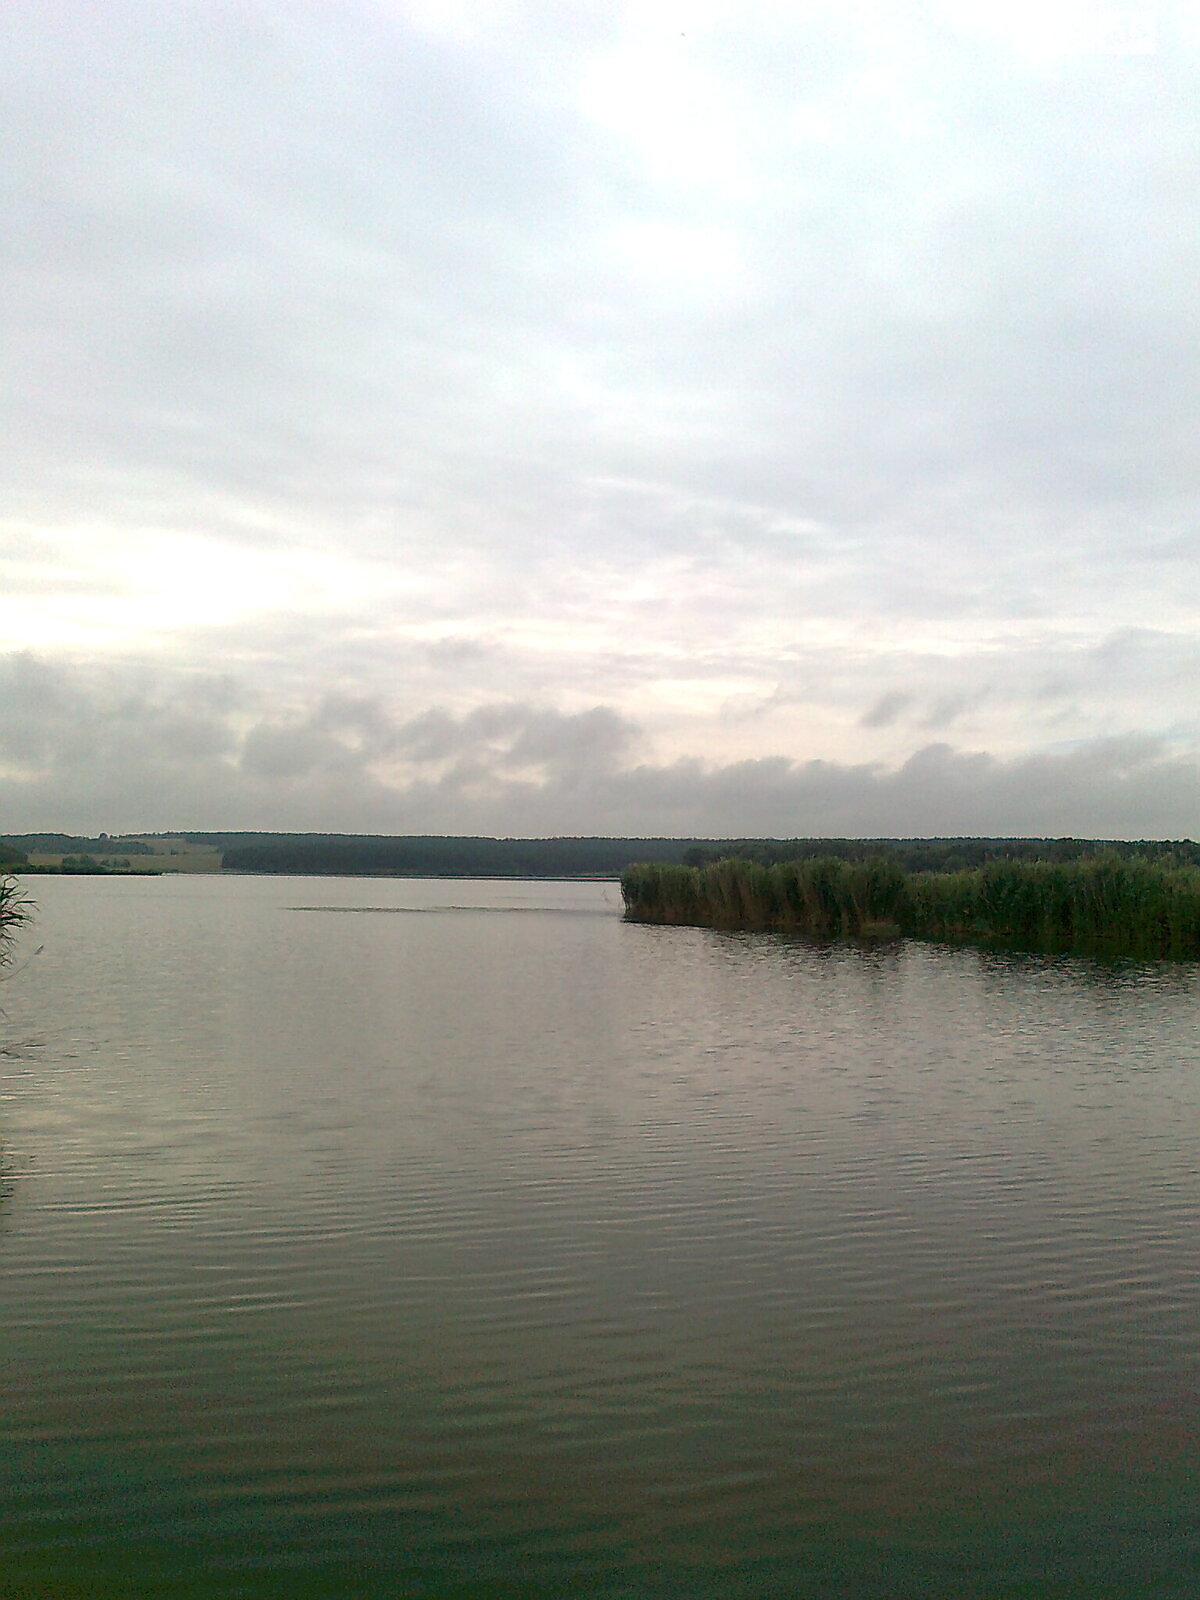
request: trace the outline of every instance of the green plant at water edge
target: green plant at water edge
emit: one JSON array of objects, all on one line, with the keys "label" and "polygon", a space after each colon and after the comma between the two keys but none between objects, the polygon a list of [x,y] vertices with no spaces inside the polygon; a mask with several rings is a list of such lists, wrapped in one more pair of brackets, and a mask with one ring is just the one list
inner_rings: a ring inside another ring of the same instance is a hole
[{"label": "green plant at water edge", "polygon": [[819,937],[902,933],[919,938],[973,942],[996,941],[1028,947],[1182,959],[1200,958],[1200,870],[1189,866],[1173,867],[1114,853],[1070,861],[995,860],[977,869],[949,872],[907,873],[884,856],[850,862],[833,856],[766,865],[743,859],[728,859],[696,867],[650,864],[628,867],[621,880],[630,920],[804,933]]},{"label": "green plant at water edge", "polygon": [[819,857],[768,866],[743,859],[728,859],[693,868],[653,863],[628,867],[621,880],[628,915],[633,920],[803,932],[814,936],[859,935],[886,928],[897,931],[907,901],[906,876],[898,866],[881,857],[852,862],[833,857]]},{"label": "green plant at water edge", "polygon": [[0,966],[11,959],[11,941],[16,928],[29,920],[29,903],[17,881],[10,876],[0,877]]},{"label": "green plant at water edge", "polygon": [[1200,872],[1193,868],[1167,868],[1146,861],[1109,855],[1068,863],[996,861],[974,872],[916,876],[912,881],[912,933],[925,937],[974,940],[991,938],[1041,948],[1092,950],[1141,956],[1189,959],[1200,956]]}]

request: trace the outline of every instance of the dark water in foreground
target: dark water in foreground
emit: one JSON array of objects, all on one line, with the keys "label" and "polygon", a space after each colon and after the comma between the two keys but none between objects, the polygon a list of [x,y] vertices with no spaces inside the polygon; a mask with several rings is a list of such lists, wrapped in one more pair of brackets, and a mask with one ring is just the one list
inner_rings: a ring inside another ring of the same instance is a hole
[{"label": "dark water in foreground", "polygon": [[1196,1596],[1199,1592],[1200,968],[1127,967],[911,945],[869,950],[621,923],[615,885],[180,878],[173,880],[31,879],[42,912],[21,943],[29,963],[0,988],[6,1197],[0,1204],[0,1596],[673,1597],[804,1600],[814,1597]]}]

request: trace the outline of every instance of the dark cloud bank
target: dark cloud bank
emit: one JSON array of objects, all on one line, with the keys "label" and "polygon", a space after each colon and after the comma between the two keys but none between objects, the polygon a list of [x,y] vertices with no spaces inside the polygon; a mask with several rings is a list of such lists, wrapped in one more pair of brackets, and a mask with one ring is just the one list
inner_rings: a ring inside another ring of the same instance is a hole
[{"label": "dark cloud bank", "polygon": [[1183,837],[1197,834],[1200,765],[1156,738],[1132,735],[1004,760],[944,743],[925,743],[894,768],[779,756],[717,764],[689,758],[659,765],[638,758],[639,729],[609,707],[569,713],[522,702],[495,703],[458,715],[437,708],[398,718],[377,698],[329,695],[302,715],[274,716],[231,679],[213,676],[167,682],[144,670],[84,674],[22,653],[0,662],[0,759],[9,831],[205,828],[409,833],[842,836],[1061,835],[1092,837]]}]

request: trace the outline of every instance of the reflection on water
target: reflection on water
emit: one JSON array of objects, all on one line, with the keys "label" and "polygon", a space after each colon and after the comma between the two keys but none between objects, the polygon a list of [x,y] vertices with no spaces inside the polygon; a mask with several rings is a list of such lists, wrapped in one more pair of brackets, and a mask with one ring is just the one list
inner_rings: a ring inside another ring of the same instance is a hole
[{"label": "reflection on water", "polygon": [[1124,967],[902,944],[868,949],[622,923],[614,884],[176,878],[39,882],[42,954],[6,992],[7,1034],[42,1044],[4,1063],[2,1126],[17,1184],[1,1215],[0,1569],[11,1591],[36,1595],[811,1596],[1191,1595],[1200,1592],[1196,1539],[1200,1073],[1196,967]]}]

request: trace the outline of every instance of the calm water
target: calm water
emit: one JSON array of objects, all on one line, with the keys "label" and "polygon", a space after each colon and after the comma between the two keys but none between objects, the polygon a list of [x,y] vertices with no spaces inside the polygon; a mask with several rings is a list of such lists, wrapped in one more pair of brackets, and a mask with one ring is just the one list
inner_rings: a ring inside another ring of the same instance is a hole
[{"label": "calm water", "polygon": [[623,924],[615,884],[184,878],[29,880],[42,909],[20,944],[26,964],[0,987],[6,1195],[0,1203],[0,1596],[673,1597],[804,1600],[822,1597],[1197,1596],[1199,1592],[1200,969],[1009,957],[910,944],[875,951]]}]

